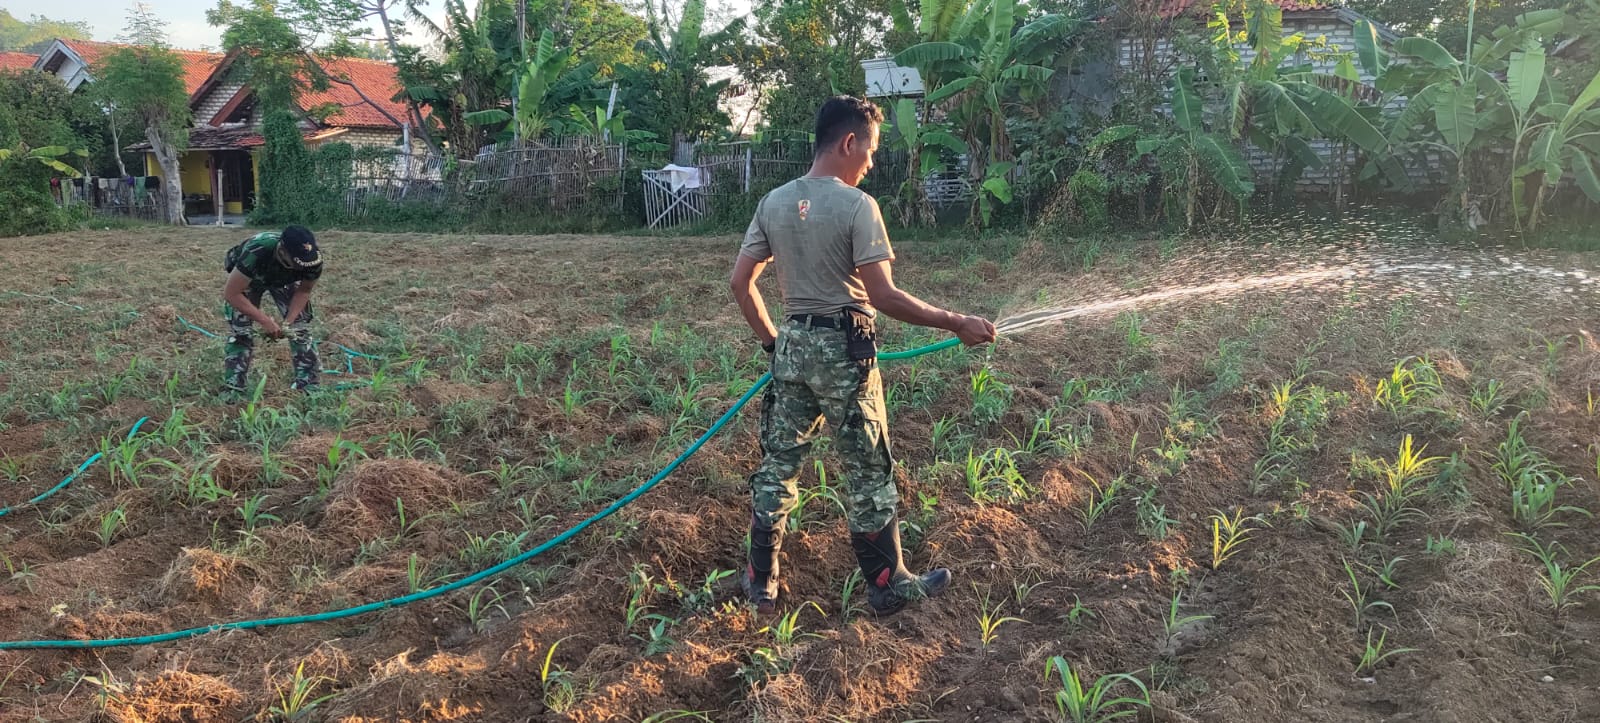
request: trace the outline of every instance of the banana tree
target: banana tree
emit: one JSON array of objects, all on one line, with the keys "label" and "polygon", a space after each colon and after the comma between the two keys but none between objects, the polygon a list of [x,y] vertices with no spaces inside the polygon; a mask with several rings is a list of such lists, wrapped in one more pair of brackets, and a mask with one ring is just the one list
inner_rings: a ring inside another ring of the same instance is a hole
[{"label": "banana tree", "polygon": [[967,154],[969,145],[937,124],[921,122],[917,114],[917,102],[909,97],[898,100],[893,110],[892,127],[895,133],[891,143],[907,152],[906,178],[901,187],[897,202],[899,214],[904,222],[931,225],[934,217],[927,201],[925,182],[928,178],[944,171],[943,153],[948,152],[957,155]]},{"label": "banana tree", "polygon": [[1571,169],[1577,185],[1591,201],[1600,202],[1600,178],[1596,174],[1594,158],[1600,149],[1600,111],[1593,110],[1600,98],[1600,74],[1598,72],[1571,104],[1550,103],[1537,110],[1535,114],[1546,121],[1529,125],[1524,134],[1538,134],[1529,149],[1525,162],[1513,170],[1513,201],[1517,206],[1519,231],[1521,227],[1520,207],[1527,177],[1536,173],[1543,174],[1534,192],[1533,204],[1527,213],[1527,231],[1536,232],[1545,200],[1561,181],[1567,169]]},{"label": "banana tree", "polygon": [[[1466,52],[1459,59],[1432,38],[1406,37],[1395,42],[1394,55],[1402,61],[1379,67],[1378,88],[1384,92],[1408,95],[1407,108],[1395,118],[1390,137],[1397,144],[1425,145],[1444,151],[1455,159],[1455,176],[1449,196],[1456,217],[1444,219],[1468,224],[1472,192],[1468,171],[1469,155],[1485,145],[1500,147],[1507,141],[1513,146],[1513,165],[1532,123],[1529,112],[1540,93],[1544,74],[1544,51],[1532,49],[1539,39],[1561,31],[1565,17],[1560,10],[1539,10],[1522,15],[1511,26],[1503,26],[1481,39],[1475,37],[1475,2],[1469,8]],[[1498,67],[1509,58],[1507,83],[1503,83],[1488,70]],[[1495,133],[1495,117],[1509,115],[1509,132]],[[1419,125],[1437,133],[1438,143],[1415,136]],[[1514,169],[1511,184],[1518,189],[1521,184]]]},{"label": "banana tree", "polygon": [[897,64],[918,68],[932,88],[925,99],[929,109],[947,103],[951,121],[960,129],[970,149],[969,169],[978,186],[974,209],[983,226],[989,225],[995,205],[1011,202],[1010,175],[1015,168],[1005,121],[1019,99],[1025,101],[1042,96],[1054,71],[1049,66],[1061,47],[1060,41],[1075,25],[1062,15],[1046,14],[1016,29],[1017,0],[980,0],[961,14],[952,9],[963,5],[955,0],[932,1],[936,13],[924,12],[922,37],[932,38],[896,54]]},{"label": "banana tree", "polygon": [[[1202,173],[1227,196],[1242,205],[1255,191],[1251,169],[1233,142],[1228,138],[1207,128],[1204,105],[1195,85],[1195,68],[1187,67],[1180,70],[1173,78],[1171,100],[1173,120],[1182,133],[1162,138],[1141,139],[1135,144],[1139,154],[1158,153],[1178,160],[1166,170],[1182,169],[1185,225],[1192,228],[1195,222]],[[1232,127],[1232,118],[1224,117],[1225,123]]]},{"label": "banana tree", "polygon": [[565,101],[583,92],[591,83],[598,68],[587,62],[569,67],[572,56],[571,48],[556,48],[554,32],[547,28],[542,33],[533,55],[520,70],[515,117],[503,108],[489,108],[464,114],[466,122],[480,125],[497,125],[512,121],[516,123],[519,136],[527,140],[537,140],[552,128],[552,123],[568,105]]},{"label": "banana tree", "polygon": [[[1285,181],[1310,167],[1319,167],[1324,162],[1307,141],[1323,137],[1347,147],[1357,148],[1375,163],[1395,187],[1407,187],[1409,178],[1396,160],[1389,140],[1357,104],[1355,91],[1361,80],[1353,62],[1323,39],[1309,40],[1299,33],[1284,37],[1282,29],[1282,7],[1268,0],[1252,0],[1243,8],[1244,30],[1234,34],[1224,13],[1211,24],[1218,29],[1215,50],[1227,66],[1221,89],[1222,126],[1233,142],[1247,137],[1259,147],[1285,159]],[[1331,73],[1316,69],[1310,64],[1284,66],[1286,59],[1305,56],[1316,57],[1339,56],[1339,61]],[[1253,58],[1240,69],[1237,43],[1243,42],[1255,52]],[[1382,52],[1373,36],[1372,45],[1363,47],[1358,34],[1358,54]]]},{"label": "banana tree", "polygon": [[74,155],[84,159],[89,155],[85,149],[70,150],[65,146],[48,146],[30,149],[25,145],[19,145],[16,149],[0,148],[0,162],[4,162],[15,156],[20,159],[33,161],[68,178],[79,178],[82,173],[59,159],[65,156]]},{"label": "banana tree", "polygon": [[638,46],[644,63],[631,71],[631,81],[626,84],[626,103],[644,118],[663,137],[670,137],[675,150],[685,141],[709,135],[727,126],[727,119],[718,108],[719,97],[728,84],[727,80],[710,82],[706,69],[723,63],[729,50],[743,39],[745,22],[738,18],[716,31],[706,32],[707,11],[706,0],[686,0],[673,27],[666,0],[644,0],[648,38]]}]

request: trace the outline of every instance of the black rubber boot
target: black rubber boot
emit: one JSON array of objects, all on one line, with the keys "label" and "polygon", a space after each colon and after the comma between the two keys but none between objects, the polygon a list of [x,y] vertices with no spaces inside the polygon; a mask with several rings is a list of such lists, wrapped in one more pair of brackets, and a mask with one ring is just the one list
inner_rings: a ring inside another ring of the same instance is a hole
[{"label": "black rubber boot", "polygon": [[852,533],[851,541],[867,585],[869,607],[877,616],[889,616],[901,611],[910,601],[936,595],[945,590],[951,582],[951,572],[945,568],[937,568],[921,575],[912,574],[904,565],[897,519],[892,517],[883,529],[872,533]]},{"label": "black rubber boot", "polygon": [[750,530],[750,550],[747,570],[742,579],[744,593],[760,614],[771,614],[775,612],[779,590],[778,582],[779,568],[778,559],[783,537],[782,527],[767,529],[753,521]]}]

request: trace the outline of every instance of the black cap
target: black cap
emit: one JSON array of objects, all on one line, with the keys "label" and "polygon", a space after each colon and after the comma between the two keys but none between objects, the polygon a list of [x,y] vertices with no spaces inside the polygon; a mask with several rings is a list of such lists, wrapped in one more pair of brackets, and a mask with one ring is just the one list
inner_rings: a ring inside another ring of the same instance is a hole
[{"label": "black cap", "polygon": [[293,225],[285,228],[280,237],[280,247],[287,258],[300,268],[308,268],[320,265],[321,261],[316,240],[311,231],[303,226]]}]

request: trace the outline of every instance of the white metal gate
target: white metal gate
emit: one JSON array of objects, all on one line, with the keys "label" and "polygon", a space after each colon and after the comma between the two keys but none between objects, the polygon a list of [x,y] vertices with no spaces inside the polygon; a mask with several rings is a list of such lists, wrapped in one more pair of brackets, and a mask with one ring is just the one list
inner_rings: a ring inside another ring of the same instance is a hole
[{"label": "white metal gate", "polygon": [[674,189],[674,172],[660,170],[642,170],[644,185],[645,208],[649,228],[666,228],[703,219],[708,211],[706,188],[681,185]]}]

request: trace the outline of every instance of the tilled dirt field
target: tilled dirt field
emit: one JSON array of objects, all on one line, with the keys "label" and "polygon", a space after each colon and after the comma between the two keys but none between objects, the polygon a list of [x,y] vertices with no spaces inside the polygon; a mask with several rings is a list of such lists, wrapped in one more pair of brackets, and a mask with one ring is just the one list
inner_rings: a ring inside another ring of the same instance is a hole
[{"label": "tilled dirt field", "polygon": [[[927,300],[993,316],[1053,319],[986,349],[942,353],[885,366],[910,562],[954,569],[952,591],[891,619],[866,614],[837,500],[844,481],[830,455],[803,477],[808,501],[790,521],[782,618],[762,620],[741,604],[732,570],[742,569],[756,404],[656,490],[562,546],[481,585],[409,605],[332,622],[215,633],[153,646],[0,652],[0,720],[655,721],[1061,721],[1062,667],[1085,679],[1128,672],[1150,691],[1140,721],[1584,721],[1600,716],[1600,594],[1600,561],[1553,593],[1545,553],[1559,580],[1600,554],[1592,510],[1600,510],[1596,259],[1590,256],[1446,247],[1392,228],[1358,224],[1255,233],[1274,242],[1123,243],[1097,252],[1012,239],[900,242],[896,279]],[[324,343],[325,390],[292,395],[286,349],[259,344],[254,404],[219,399],[221,346],[178,321],[220,332],[221,255],[242,233],[195,228],[102,231],[0,242],[0,505],[16,505],[50,488],[97,450],[106,456],[60,494],[0,516],[0,639],[100,639],[353,606],[447,583],[530,549],[634,488],[687,446],[766,369],[725,289],[737,238],[435,236],[325,232],[329,267],[314,297],[320,337],[385,359],[350,358]],[[888,322],[891,351],[943,338]],[[1124,679],[1108,697],[1144,696]]]}]

